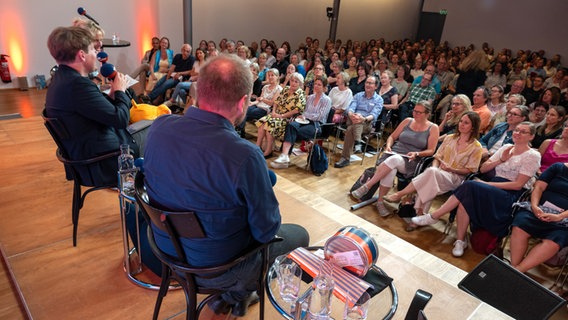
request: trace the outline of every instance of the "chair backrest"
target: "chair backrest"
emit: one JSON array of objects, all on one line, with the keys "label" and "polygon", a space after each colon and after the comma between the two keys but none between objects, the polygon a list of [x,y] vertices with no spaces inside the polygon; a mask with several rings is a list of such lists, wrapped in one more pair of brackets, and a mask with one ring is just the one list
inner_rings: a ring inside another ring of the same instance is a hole
[{"label": "chair backrest", "polygon": [[69,139],[70,135],[67,129],[63,123],[56,118],[51,118],[47,116],[46,109],[43,109],[42,116],[44,120],[44,124],[48,131],[52,137],[58,148],[63,157],[69,160],[69,156],[64,147],[63,142],[64,139]]},{"label": "chair backrest", "polygon": [[489,255],[472,270],[458,285],[459,288],[465,291],[516,319],[547,319],[551,316],[562,306],[567,303],[564,299],[546,288],[493,255]]},{"label": "chair backrest", "polygon": [[336,111],[332,108],[329,112],[326,119],[326,123],[321,126],[321,130],[320,137],[323,139],[327,139],[331,134],[335,125],[335,123],[333,123],[333,119],[335,112]]},{"label": "chair backrest", "polygon": [[156,227],[168,234],[176,252],[177,258],[183,261],[187,261],[186,255],[180,240],[180,238],[186,238],[190,239],[205,238],[206,236],[194,211],[178,212],[157,208],[149,203],[149,199],[144,184],[144,173],[138,172],[135,178],[135,197],[150,225],[150,221]]}]

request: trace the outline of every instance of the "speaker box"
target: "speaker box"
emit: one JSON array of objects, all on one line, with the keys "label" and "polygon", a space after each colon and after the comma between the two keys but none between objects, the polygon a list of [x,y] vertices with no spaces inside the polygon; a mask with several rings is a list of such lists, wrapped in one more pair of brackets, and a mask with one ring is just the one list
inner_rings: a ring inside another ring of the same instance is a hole
[{"label": "speaker box", "polygon": [[494,255],[490,255],[481,262],[463,279],[459,282],[458,287],[488,304],[516,319],[547,319],[551,316],[562,306],[567,303],[565,300],[524,274],[518,271]]}]

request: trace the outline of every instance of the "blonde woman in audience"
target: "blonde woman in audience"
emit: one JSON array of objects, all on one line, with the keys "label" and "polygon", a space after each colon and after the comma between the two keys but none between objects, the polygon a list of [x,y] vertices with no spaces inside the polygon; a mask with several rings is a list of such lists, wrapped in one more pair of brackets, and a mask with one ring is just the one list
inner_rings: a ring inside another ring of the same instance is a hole
[{"label": "blonde woman in audience", "polygon": [[350,78],[350,79],[356,77],[357,77],[357,58],[353,56],[348,59],[348,67],[346,70]]},{"label": "blonde woman in audience", "polygon": [[546,140],[540,145],[539,150],[541,157],[541,164],[539,172],[544,172],[548,167],[557,162],[568,163],[568,125],[565,123],[562,129],[561,135],[559,139],[550,139]]},{"label": "blonde woman in audience", "polygon": [[383,99],[383,109],[382,113],[384,114],[389,110],[398,109],[398,93],[396,88],[391,85],[392,80],[394,79],[394,74],[389,70],[385,70],[380,76],[380,83],[378,93]]},{"label": "blonde woman in audience", "polygon": [[153,56],[150,62],[150,75],[148,78],[148,82],[146,86],[146,92],[151,92],[158,80],[167,74],[170,66],[173,60],[174,53],[173,50],[169,49],[170,45],[169,39],[166,37],[162,37],[160,40],[160,49]]},{"label": "blonde woman in audience", "polygon": [[429,211],[432,201],[436,196],[450,191],[456,188],[463,182],[466,175],[477,172],[481,160],[482,152],[482,147],[477,139],[481,119],[475,112],[469,111],[461,115],[456,133],[451,134],[446,136],[434,155],[434,159],[432,166],[428,167],[425,171],[417,176],[402,190],[384,197],[384,200],[390,202],[399,202],[403,196],[417,192],[415,206],[417,214],[421,215],[425,212]]},{"label": "blonde woman in audience", "polygon": [[237,56],[242,59],[246,67],[250,66],[251,62],[250,59],[250,51],[248,47],[244,45],[242,45],[237,48]]},{"label": "blonde woman in audience", "polygon": [[[259,119],[255,124],[258,128],[258,132],[256,144],[263,149],[265,157],[270,157],[273,149],[274,139],[281,139],[284,135],[286,126],[291,119],[296,115],[302,113],[306,104],[306,100],[303,88],[302,90],[304,80],[301,74],[295,72],[291,77],[289,86],[285,87],[277,98],[273,105],[271,113]],[[265,145],[264,149],[261,147]]]},{"label": "blonde woman in audience", "polygon": [[[498,124],[506,121],[506,113],[513,107],[519,105],[525,105],[526,101],[526,100],[522,95],[518,94],[510,94],[506,99],[506,103],[504,112],[498,113],[493,116],[493,124],[494,126],[498,125]],[[528,111],[528,106],[527,109]]]},{"label": "blonde woman in audience", "polygon": [[446,135],[454,133],[462,116],[465,112],[472,111],[471,103],[469,99],[466,95],[462,94],[454,95],[451,101],[451,107],[450,111],[446,112],[442,121],[439,125],[440,131],[440,136],[439,141],[442,142]]},{"label": "blonde woman in audience", "polygon": [[482,228],[496,237],[502,237],[506,235],[512,222],[512,217],[510,213],[512,205],[524,191],[532,187],[532,179],[540,165],[540,153],[530,147],[530,142],[534,137],[536,129],[533,123],[523,122],[515,128],[513,135],[513,144],[507,144],[502,147],[488,160],[481,165],[480,172],[487,173],[494,170],[496,175],[489,181],[484,181],[479,179],[466,181],[458,187],[446,202],[438,209],[430,213],[412,218],[414,224],[422,226],[436,223],[440,217],[457,208],[457,239],[451,254],[456,257],[461,257],[468,246],[466,239],[466,234],[471,222],[471,230]]},{"label": "blonde woman in audience", "polygon": [[259,78],[262,82],[264,86],[265,85],[269,83],[268,82],[265,75],[266,75],[266,72],[270,69],[266,66],[267,58],[267,54],[263,52],[259,54],[258,60],[259,70]]},{"label": "blonde woman in audience", "polygon": [[424,73],[423,69],[422,68],[422,62],[423,64],[422,58],[418,57],[415,58],[415,59],[413,68],[410,71],[411,76],[415,79],[418,77],[423,75]]},{"label": "blonde woman in audience", "polygon": [[350,103],[353,97],[351,89],[347,86],[350,79],[348,73],[344,71],[338,74],[336,82],[337,86],[331,89],[329,96],[332,102],[332,108],[335,114],[332,121],[335,123],[342,123],[346,120],[344,114]]}]

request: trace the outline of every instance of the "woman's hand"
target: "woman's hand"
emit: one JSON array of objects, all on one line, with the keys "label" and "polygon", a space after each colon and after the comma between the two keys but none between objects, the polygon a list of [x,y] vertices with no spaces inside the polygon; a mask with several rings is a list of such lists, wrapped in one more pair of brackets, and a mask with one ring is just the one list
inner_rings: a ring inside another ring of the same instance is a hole
[{"label": "woman's hand", "polygon": [[541,221],[550,222],[558,222],[562,220],[563,219],[560,215],[556,214],[546,213],[542,213],[541,215],[537,216]]}]

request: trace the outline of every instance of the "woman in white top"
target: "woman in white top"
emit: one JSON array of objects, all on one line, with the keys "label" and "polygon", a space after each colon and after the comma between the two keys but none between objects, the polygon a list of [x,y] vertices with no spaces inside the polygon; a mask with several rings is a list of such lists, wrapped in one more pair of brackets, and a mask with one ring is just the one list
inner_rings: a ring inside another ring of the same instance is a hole
[{"label": "woman in white top", "polygon": [[333,123],[342,123],[345,121],[344,114],[345,111],[348,107],[353,97],[352,91],[347,85],[350,79],[348,73],[343,71],[338,74],[336,78],[336,82],[337,86],[331,89],[329,96],[332,102],[332,108],[335,113],[333,119]]}]

